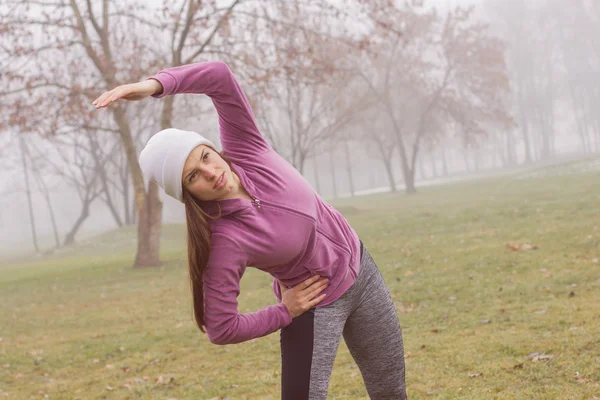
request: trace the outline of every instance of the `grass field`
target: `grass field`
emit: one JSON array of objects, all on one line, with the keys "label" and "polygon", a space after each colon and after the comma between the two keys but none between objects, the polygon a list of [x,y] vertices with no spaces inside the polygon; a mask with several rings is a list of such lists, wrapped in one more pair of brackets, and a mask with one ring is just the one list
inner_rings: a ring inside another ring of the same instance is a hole
[{"label": "grass field", "polygon": [[[600,399],[600,188],[598,173],[580,168],[555,167],[493,179],[426,188],[414,196],[390,194],[348,199],[334,203],[348,218],[381,268],[395,301],[404,335],[409,397],[413,399]],[[87,244],[49,258],[25,261],[0,267],[0,399],[278,399],[280,386],[278,334],[232,346],[212,346],[192,323],[183,226],[164,226],[162,254],[162,268],[138,270],[131,269],[136,231],[130,228],[106,234]],[[338,354],[330,386],[330,399],[367,399],[358,370],[343,343]],[[249,269],[242,282],[241,312],[252,311],[274,302],[268,275]]]}]

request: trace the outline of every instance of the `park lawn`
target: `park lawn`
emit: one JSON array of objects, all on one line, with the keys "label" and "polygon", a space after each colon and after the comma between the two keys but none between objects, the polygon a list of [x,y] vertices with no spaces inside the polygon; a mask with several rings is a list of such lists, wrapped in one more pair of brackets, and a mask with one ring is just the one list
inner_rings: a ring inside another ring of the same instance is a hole
[{"label": "park lawn", "polygon": [[[416,195],[388,194],[340,200],[334,203],[349,219],[380,267],[395,301],[404,335],[407,385],[410,399],[600,399],[600,190],[597,171],[550,168],[496,178],[424,188]],[[100,236],[91,242],[44,259],[24,261],[0,267],[0,398],[24,399],[279,399],[280,371],[279,334],[236,345],[215,346],[193,325],[187,279],[184,227],[180,225],[166,225],[163,230],[162,264],[161,268],[132,270],[136,229],[131,227]],[[330,386],[330,399],[368,398],[358,370],[342,342]],[[274,302],[269,275],[249,269],[242,280],[241,312],[253,311]]]}]

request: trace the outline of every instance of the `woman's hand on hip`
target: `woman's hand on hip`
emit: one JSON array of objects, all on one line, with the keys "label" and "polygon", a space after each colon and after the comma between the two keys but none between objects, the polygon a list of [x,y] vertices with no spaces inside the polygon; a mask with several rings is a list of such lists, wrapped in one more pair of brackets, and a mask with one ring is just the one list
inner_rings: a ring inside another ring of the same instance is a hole
[{"label": "woman's hand on hip", "polygon": [[282,301],[286,306],[292,317],[294,318],[299,316],[319,303],[325,298],[326,294],[319,294],[327,287],[329,282],[327,278],[322,278],[318,276],[313,276],[293,287],[289,289],[286,288],[278,281],[281,291]]},{"label": "woman's hand on hip", "polygon": [[130,84],[121,85],[109,91],[105,92],[91,103],[98,109],[103,108],[120,99],[132,101],[140,100],[154,94],[161,93],[163,90],[162,84],[154,79],[149,79],[147,80]]}]

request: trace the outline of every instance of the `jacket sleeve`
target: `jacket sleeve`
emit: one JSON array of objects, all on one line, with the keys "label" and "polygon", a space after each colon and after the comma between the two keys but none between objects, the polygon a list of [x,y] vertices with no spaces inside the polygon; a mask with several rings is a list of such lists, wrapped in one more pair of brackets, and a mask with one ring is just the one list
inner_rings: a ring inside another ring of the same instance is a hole
[{"label": "jacket sleeve", "polygon": [[204,302],[204,321],[208,339],[215,344],[233,344],[264,336],[283,328],[292,323],[292,317],[283,303],[266,307],[256,312],[244,314],[239,314],[237,298],[240,293],[240,281],[246,267],[246,256],[239,246],[227,237],[220,234],[214,234],[211,240],[211,252],[207,268],[203,276]]},{"label": "jacket sleeve", "polygon": [[235,157],[246,157],[264,153],[270,148],[258,128],[250,105],[240,86],[232,72],[224,62],[202,62],[165,69],[149,79],[156,79],[163,85],[163,93],[153,96],[158,98],[163,96],[184,93],[204,94],[210,97],[218,114],[221,143],[224,151]]}]

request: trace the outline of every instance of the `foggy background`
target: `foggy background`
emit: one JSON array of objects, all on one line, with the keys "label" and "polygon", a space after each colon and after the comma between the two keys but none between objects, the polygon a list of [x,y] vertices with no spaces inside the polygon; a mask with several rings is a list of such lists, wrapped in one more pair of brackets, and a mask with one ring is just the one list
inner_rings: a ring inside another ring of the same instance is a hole
[{"label": "foggy background", "polygon": [[[424,6],[399,6],[390,12],[384,1],[354,1],[256,2],[205,2],[215,9],[200,10],[187,40],[208,44],[194,61],[224,60],[233,70],[250,100],[262,132],[277,151],[299,169],[314,188],[326,199],[382,191],[412,192],[422,186],[590,156],[600,150],[600,7],[595,0],[536,0],[426,1]],[[109,85],[84,49],[87,39],[96,48],[104,48],[86,11],[82,15],[89,37],[78,36],[69,24],[76,23],[72,11],[49,3],[21,1],[1,5],[0,98],[0,257],[35,251],[34,232],[39,253],[97,233],[136,223],[134,194],[117,124],[109,110],[95,111],[90,100],[116,85],[138,81],[170,66],[171,28],[182,21],[172,3],[112,5],[112,12],[124,21],[110,33],[114,83]],[[174,102],[173,127],[194,130],[218,142],[218,126],[211,102],[203,96],[181,95]],[[138,153],[147,139],[160,129],[161,99],[122,104]],[[163,194],[163,222],[184,222],[183,205]],[[102,6],[94,4],[97,20],[101,22]]]}]

